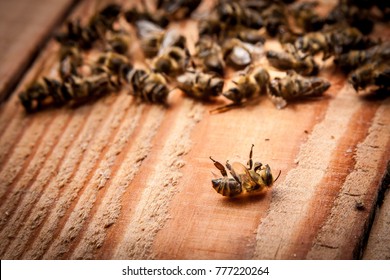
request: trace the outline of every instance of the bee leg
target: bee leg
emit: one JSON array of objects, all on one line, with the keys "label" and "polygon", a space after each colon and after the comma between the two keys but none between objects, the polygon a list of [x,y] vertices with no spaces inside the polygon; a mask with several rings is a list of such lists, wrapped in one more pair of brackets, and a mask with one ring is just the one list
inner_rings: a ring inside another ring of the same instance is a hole
[{"label": "bee leg", "polygon": [[253,163],[252,157],[253,153],[253,150],[254,144],[252,144],[251,149],[249,155],[249,159],[247,163],[247,164],[249,168],[248,168],[249,170],[252,169]]},{"label": "bee leg", "polygon": [[227,173],[225,168],[220,162],[216,161],[210,156],[210,158],[214,163],[215,167],[219,170],[220,170],[221,173],[223,177],[227,177]]},{"label": "bee leg", "polygon": [[209,111],[212,114],[217,113],[221,113],[231,110],[231,109],[243,106],[243,104],[241,103],[231,103],[220,107],[218,107],[214,109]]},{"label": "bee leg", "polygon": [[241,183],[240,180],[234,170],[234,168],[233,170],[229,162],[227,160],[226,162],[226,166],[230,172],[233,178],[239,183]]}]

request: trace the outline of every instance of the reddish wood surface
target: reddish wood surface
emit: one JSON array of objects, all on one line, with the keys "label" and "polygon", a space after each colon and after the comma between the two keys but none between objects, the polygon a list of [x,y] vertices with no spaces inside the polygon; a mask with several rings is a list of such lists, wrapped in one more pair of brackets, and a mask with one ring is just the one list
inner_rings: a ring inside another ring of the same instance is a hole
[{"label": "reddish wood surface", "polygon": [[[55,71],[58,46],[51,40],[17,89],[0,110],[0,209],[3,214],[0,220],[0,255],[2,259],[350,259],[363,257],[369,259],[389,259],[388,236],[388,195],[384,200],[382,207],[377,209],[378,194],[390,155],[390,99],[361,98],[330,63],[322,65],[321,75],[333,83],[325,97],[319,100],[294,103],[279,111],[265,98],[254,105],[220,114],[211,115],[208,111],[226,102],[222,98],[213,104],[206,104],[186,98],[176,89],[169,98],[169,109],[140,103],[127,94],[127,89],[81,107],[46,110],[32,115],[26,115],[17,99],[17,94],[40,70],[44,75]],[[212,172],[218,173],[209,158],[210,154],[217,160],[246,163],[251,144],[255,144],[253,159],[270,164],[273,172],[283,172],[271,190],[260,195],[231,199],[220,196],[211,187]],[[91,14],[95,6],[94,1],[84,1],[72,14]],[[195,21],[186,21],[175,25],[188,34],[195,34]],[[137,65],[144,62],[138,59],[139,45],[135,42],[131,51]],[[356,202],[364,203],[363,211],[356,208]],[[266,50],[278,45],[269,40]],[[375,33],[389,32],[387,26]],[[375,209],[375,223],[370,228]],[[197,38],[189,36],[190,43]],[[368,235],[368,245],[364,247]]]},{"label": "reddish wood surface", "polygon": [[50,1],[46,0],[40,1],[19,0],[15,1],[0,1],[0,47],[1,51],[0,56],[0,101],[10,94],[10,90],[20,79],[34,55],[39,52],[39,48],[43,45],[55,26],[61,21],[74,1],[70,0]]}]

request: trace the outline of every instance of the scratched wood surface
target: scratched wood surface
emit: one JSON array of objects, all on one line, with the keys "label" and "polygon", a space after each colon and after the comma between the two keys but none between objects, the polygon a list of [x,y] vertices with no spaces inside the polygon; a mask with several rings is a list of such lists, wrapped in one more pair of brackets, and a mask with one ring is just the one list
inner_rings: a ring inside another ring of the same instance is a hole
[{"label": "scratched wood surface", "polygon": [[[50,40],[0,111],[0,259],[354,259],[390,259],[389,236],[390,223],[389,216],[388,179],[383,181],[390,156],[390,98],[362,98],[356,95],[343,76],[329,63],[322,66],[321,75],[331,81],[332,85],[324,98],[315,101],[294,103],[279,111],[265,98],[255,105],[212,116],[208,111],[225,102],[221,99],[214,104],[205,104],[186,98],[176,89],[169,97],[169,109],[140,103],[127,94],[127,89],[76,109],[65,108],[48,110],[27,116],[17,99],[17,93],[39,73],[48,74],[56,70],[58,44]],[[223,198],[211,188],[212,171],[217,172],[208,156],[221,160],[246,162],[251,144],[255,144],[254,159],[270,164],[274,174],[281,170],[281,176],[270,191],[256,196],[233,199]],[[188,35],[190,43],[196,41],[196,23],[189,20],[175,25]],[[73,10],[72,17],[91,14],[97,3],[85,0]],[[136,63],[142,64],[138,44],[134,43],[131,50]],[[375,33],[389,35],[389,28],[381,26]],[[17,71],[22,71],[25,62],[21,59],[16,65]],[[13,78],[2,73],[1,80],[6,82]],[[356,209],[357,202],[364,203],[364,210]],[[269,41],[265,48],[274,48],[274,43]],[[30,47],[40,45],[37,39]]]}]

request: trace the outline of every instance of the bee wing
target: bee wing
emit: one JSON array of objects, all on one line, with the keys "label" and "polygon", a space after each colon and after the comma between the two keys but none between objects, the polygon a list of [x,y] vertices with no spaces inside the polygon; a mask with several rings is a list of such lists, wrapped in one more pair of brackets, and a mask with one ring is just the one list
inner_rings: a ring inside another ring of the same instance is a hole
[{"label": "bee wing", "polygon": [[236,162],[235,161],[232,165],[232,169],[236,176],[239,178],[242,185],[243,186],[247,188],[249,187],[256,186],[256,183],[252,178],[248,170],[243,164]]},{"label": "bee wing", "polygon": [[176,80],[180,85],[192,86],[194,79],[194,73],[187,72],[177,77]]},{"label": "bee wing", "polygon": [[264,48],[262,43],[253,44],[249,43],[243,42],[243,46],[248,50],[251,55],[252,61],[253,62],[260,60],[264,55]]},{"label": "bee wing", "polygon": [[277,109],[282,109],[286,107],[287,105],[287,101],[282,97],[269,94],[270,95],[268,95],[271,100],[271,101]]},{"label": "bee wing", "polygon": [[163,53],[166,49],[172,46],[178,41],[180,36],[181,36],[178,30],[174,29],[171,29],[165,33],[161,46],[160,51],[159,49],[159,54]]},{"label": "bee wing", "polygon": [[160,34],[164,32],[164,30],[159,26],[149,21],[145,20],[140,20],[135,23],[135,25],[136,25],[139,37],[144,38],[146,38],[152,35],[156,34]]},{"label": "bee wing", "polygon": [[230,55],[230,59],[235,65],[242,66],[246,66],[250,64],[252,60],[251,57],[250,53],[246,48],[239,46],[234,46]]}]

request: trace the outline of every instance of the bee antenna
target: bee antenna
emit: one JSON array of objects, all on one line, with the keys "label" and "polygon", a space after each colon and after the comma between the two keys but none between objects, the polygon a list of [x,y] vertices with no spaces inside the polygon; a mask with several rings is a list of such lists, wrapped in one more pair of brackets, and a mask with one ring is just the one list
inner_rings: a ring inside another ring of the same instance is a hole
[{"label": "bee antenna", "polygon": [[277,181],[281,174],[281,170],[280,170],[275,180],[273,181],[276,182]]}]

